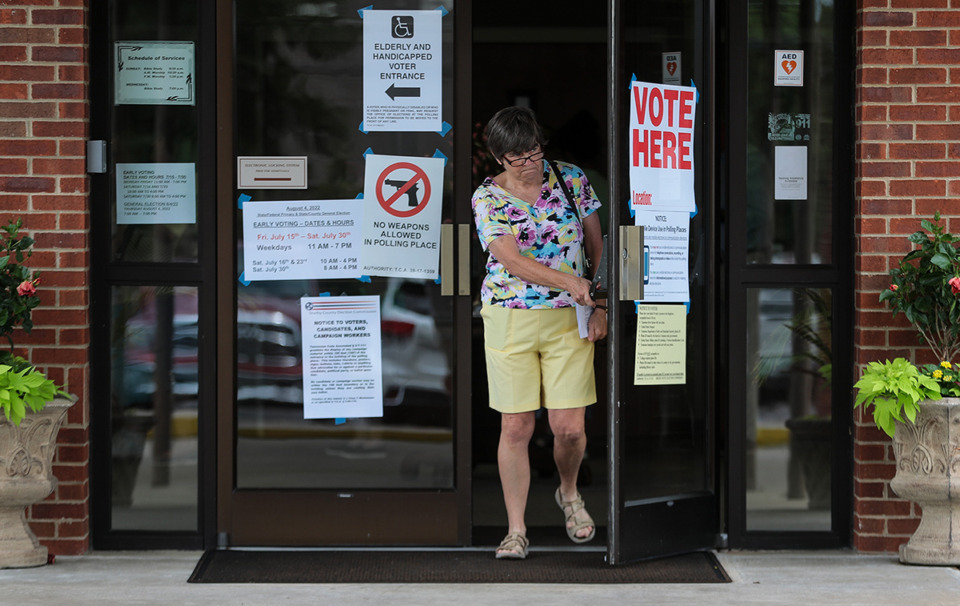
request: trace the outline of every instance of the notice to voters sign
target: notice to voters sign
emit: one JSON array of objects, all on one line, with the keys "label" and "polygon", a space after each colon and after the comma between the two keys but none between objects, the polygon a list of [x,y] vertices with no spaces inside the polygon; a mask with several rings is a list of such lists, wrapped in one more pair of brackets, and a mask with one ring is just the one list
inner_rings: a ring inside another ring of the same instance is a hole
[{"label": "notice to voters sign", "polygon": [[630,93],[630,132],[629,143],[630,165],[630,205],[635,210],[670,210],[691,212],[695,210],[694,154],[694,135],[697,92],[695,88],[634,81]]},{"label": "notice to voters sign", "polygon": [[438,10],[407,10],[403,11],[363,10],[363,33],[364,77],[363,88],[364,114],[362,131],[427,131],[438,132],[442,130],[442,13]]}]

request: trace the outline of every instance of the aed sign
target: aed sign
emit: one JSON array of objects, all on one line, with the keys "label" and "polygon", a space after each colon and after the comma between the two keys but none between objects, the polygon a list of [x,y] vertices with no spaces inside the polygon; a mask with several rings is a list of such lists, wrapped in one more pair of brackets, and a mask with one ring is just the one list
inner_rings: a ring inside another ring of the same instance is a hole
[{"label": "aed sign", "polygon": [[803,83],[804,51],[800,50],[775,50],[774,83],[775,86],[791,86],[802,87]]},{"label": "aed sign", "polygon": [[694,168],[694,134],[697,93],[695,88],[634,81],[630,93],[630,128],[629,139],[631,207],[636,210],[662,210],[695,211]]},{"label": "aed sign", "polygon": [[680,85],[682,76],[681,72],[682,62],[682,54],[679,52],[664,52],[662,55],[662,80],[664,84]]}]

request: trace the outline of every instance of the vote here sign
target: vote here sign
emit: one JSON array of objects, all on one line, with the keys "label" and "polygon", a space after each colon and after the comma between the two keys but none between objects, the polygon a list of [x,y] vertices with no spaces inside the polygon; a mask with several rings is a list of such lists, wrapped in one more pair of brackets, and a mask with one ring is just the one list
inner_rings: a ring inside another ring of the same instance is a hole
[{"label": "vote here sign", "polygon": [[630,93],[630,134],[629,138],[631,207],[636,210],[660,210],[695,211],[694,164],[694,135],[696,104],[696,88],[634,81]]}]

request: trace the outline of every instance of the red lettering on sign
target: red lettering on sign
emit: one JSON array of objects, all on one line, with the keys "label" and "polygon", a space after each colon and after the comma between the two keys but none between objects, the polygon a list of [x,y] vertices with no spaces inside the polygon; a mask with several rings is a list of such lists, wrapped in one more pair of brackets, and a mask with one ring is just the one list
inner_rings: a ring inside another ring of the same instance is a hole
[{"label": "red lettering on sign", "polygon": [[694,91],[685,90],[680,93],[679,105],[680,109],[679,126],[682,128],[693,128],[693,117],[695,109],[695,95]]},{"label": "red lettering on sign", "polygon": [[692,152],[692,133],[686,132],[678,133],[678,147],[679,153],[678,168],[681,170],[691,170],[693,167]]}]

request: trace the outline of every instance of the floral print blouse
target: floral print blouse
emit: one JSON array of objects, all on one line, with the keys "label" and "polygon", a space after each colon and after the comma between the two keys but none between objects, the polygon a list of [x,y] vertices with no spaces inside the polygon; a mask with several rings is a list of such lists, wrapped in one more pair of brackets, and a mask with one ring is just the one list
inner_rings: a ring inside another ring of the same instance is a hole
[{"label": "floral print blouse", "polygon": [[[489,177],[479,186],[471,199],[480,242],[484,250],[498,237],[509,234],[514,236],[520,253],[558,271],[579,276],[583,275],[585,264],[582,249],[583,235],[582,226],[548,163],[543,160],[543,185],[538,200],[532,205],[511,194]],[[481,294],[482,304],[524,309],[541,309],[573,306],[574,302],[569,292],[526,282],[508,273],[501,263],[489,254]],[[574,200],[579,205],[581,217],[586,217],[598,209],[600,204],[582,170],[571,164],[555,161]]]}]

